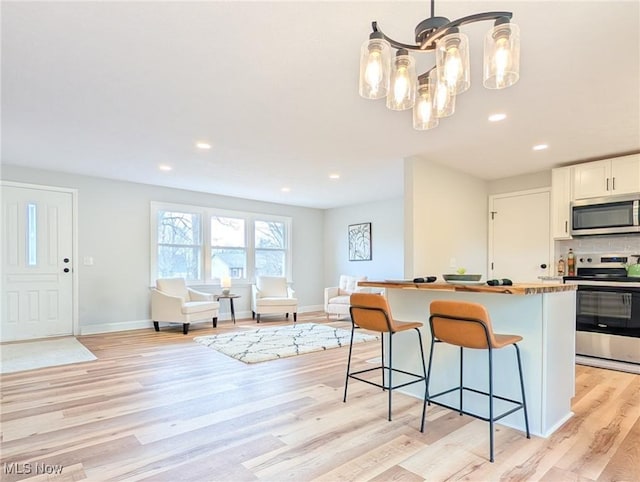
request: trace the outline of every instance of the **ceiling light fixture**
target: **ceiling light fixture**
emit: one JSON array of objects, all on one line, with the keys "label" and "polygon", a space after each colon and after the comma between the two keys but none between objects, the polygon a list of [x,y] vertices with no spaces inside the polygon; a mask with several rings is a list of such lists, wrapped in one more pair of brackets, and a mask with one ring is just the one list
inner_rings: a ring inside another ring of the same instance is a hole
[{"label": "ceiling light fixture", "polygon": [[331,179],[337,180],[335,179],[340,179],[340,175],[338,174],[330,174],[329,177]]},{"label": "ceiling light fixture", "polygon": [[288,187],[282,187],[281,190],[281,192],[287,193],[291,191],[292,190]]},{"label": "ceiling light fixture", "polygon": [[167,165],[159,165],[158,168],[159,170],[164,171],[171,171],[173,168],[171,166]]},{"label": "ceiling light fixture", "polygon": [[196,145],[197,148],[202,149],[210,149],[211,147],[212,146],[208,143],[204,142],[197,142]]},{"label": "ceiling light fixture", "polygon": [[[470,86],[469,57],[469,38],[458,30],[460,26],[480,21],[494,20],[494,27],[487,33],[484,43],[484,87],[491,89],[501,89],[513,85],[519,78],[519,57],[520,43],[518,26],[510,22],[512,12],[488,12],[471,15],[451,21],[446,17],[435,17],[435,0],[431,0],[431,17],[420,22],[415,29],[415,44],[405,44],[389,38],[378,27],[376,21],[372,22],[372,33],[362,47],[361,54],[359,92],[362,97],[369,99],[380,99],[386,97],[387,108],[394,110],[405,110],[413,108],[413,127],[418,130],[426,130],[437,126],[440,118],[448,116],[454,113],[456,95],[466,91]],[[409,55],[409,51],[428,52],[436,51],[436,63],[431,69],[417,76],[414,59]],[[391,60],[391,47],[397,49],[395,59]]]},{"label": "ceiling light fixture", "polygon": [[546,148],[550,147],[546,144],[540,144],[533,146],[532,150],[537,151],[548,149]]},{"label": "ceiling light fixture", "polygon": [[502,113],[496,113],[498,114],[493,114],[488,117],[488,120],[491,122],[498,122],[503,120],[507,118],[506,114]]}]

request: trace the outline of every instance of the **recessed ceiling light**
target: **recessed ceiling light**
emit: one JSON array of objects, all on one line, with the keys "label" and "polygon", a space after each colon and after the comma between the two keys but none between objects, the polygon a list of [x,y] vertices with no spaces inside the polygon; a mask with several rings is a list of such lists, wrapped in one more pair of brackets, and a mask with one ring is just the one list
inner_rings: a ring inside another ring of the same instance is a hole
[{"label": "recessed ceiling light", "polygon": [[197,142],[196,145],[197,148],[202,149],[210,149],[211,147],[212,146],[208,143],[204,142]]},{"label": "recessed ceiling light", "polygon": [[546,144],[537,144],[539,145],[534,145],[532,149],[535,151],[538,151],[547,149],[549,146]]},{"label": "recessed ceiling light", "polygon": [[497,113],[489,116],[488,119],[491,122],[496,122],[504,120],[507,117],[506,114],[502,113]]},{"label": "recessed ceiling light", "polygon": [[166,171],[171,171],[173,168],[171,166],[167,165],[160,165],[158,166],[159,170]]},{"label": "recessed ceiling light", "polygon": [[331,179],[340,179],[340,175],[336,173],[332,174],[330,174],[329,177]]},{"label": "recessed ceiling light", "polygon": [[283,192],[290,192],[291,189],[288,187],[282,187],[281,190]]}]

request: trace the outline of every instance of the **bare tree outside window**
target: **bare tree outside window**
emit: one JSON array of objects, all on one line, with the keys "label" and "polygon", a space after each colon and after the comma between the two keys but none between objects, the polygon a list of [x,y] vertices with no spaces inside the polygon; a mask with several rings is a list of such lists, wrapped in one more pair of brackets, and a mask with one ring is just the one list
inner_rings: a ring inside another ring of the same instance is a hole
[{"label": "bare tree outside window", "polygon": [[245,220],[240,218],[236,218],[217,216],[211,216],[211,278],[221,279],[228,276],[233,279],[241,279],[245,277],[247,260],[245,228]]},{"label": "bare tree outside window", "polygon": [[255,221],[255,270],[256,276],[285,276],[286,260],[286,227],[284,223],[271,221]]},{"label": "bare tree outside window", "polygon": [[157,257],[158,271],[158,277],[182,277],[188,280],[197,280],[201,278],[201,265],[200,261],[201,245],[201,222],[200,215],[193,213],[166,211],[158,211],[158,253]]}]

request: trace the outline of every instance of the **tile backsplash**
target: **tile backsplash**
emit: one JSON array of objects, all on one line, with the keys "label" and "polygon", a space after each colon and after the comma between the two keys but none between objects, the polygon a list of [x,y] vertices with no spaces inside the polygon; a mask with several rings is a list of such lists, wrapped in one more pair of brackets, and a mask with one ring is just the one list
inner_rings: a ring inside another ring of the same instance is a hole
[{"label": "tile backsplash", "polygon": [[629,234],[627,235],[613,235],[591,236],[579,237],[569,240],[565,240],[555,241],[556,261],[561,254],[565,257],[571,247],[576,254],[589,253],[615,253],[640,254],[640,234]]}]

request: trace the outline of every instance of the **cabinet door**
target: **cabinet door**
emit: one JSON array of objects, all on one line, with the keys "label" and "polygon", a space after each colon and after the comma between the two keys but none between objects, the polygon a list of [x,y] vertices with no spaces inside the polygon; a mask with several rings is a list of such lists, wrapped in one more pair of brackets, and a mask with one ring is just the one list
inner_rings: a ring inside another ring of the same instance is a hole
[{"label": "cabinet door", "polygon": [[640,192],[640,154],[611,159],[611,182],[612,194],[623,194]]},{"label": "cabinet door", "polygon": [[609,181],[611,160],[605,160],[581,164],[574,166],[574,196],[576,200],[580,199],[606,196],[610,195],[611,181]]},{"label": "cabinet door", "polygon": [[570,230],[570,214],[571,190],[571,182],[572,168],[568,167],[564,168],[552,169],[552,210],[551,214],[553,235],[554,239],[571,239]]}]

